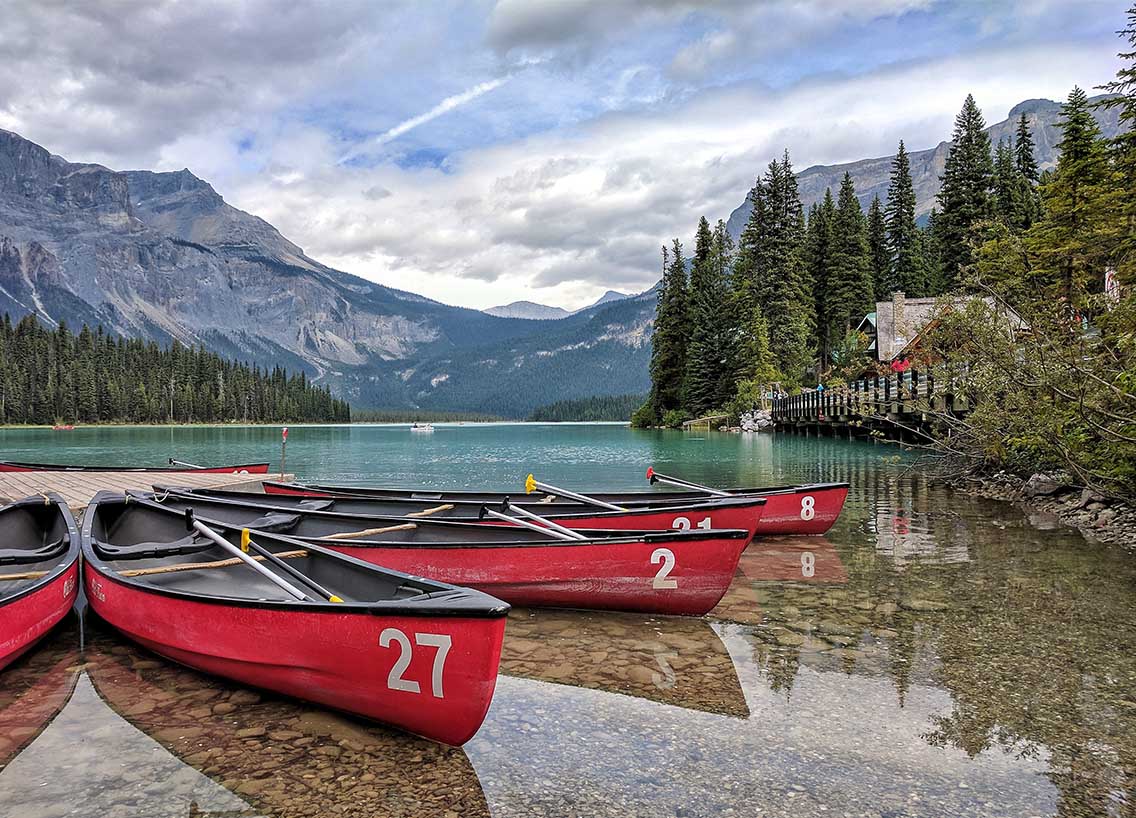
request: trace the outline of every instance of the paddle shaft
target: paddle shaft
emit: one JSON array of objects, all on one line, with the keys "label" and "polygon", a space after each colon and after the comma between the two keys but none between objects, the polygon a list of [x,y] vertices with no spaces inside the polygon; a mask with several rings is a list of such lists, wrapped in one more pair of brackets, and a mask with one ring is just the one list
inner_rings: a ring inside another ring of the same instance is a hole
[{"label": "paddle shaft", "polygon": [[545,492],[566,498],[593,505],[615,511],[625,511],[626,509],[614,504],[574,492],[556,487],[552,485],[537,481],[533,481],[533,485]]},{"label": "paddle shaft", "polygon": [[247,544],[249,548],[254,550],[266,560],[276,565],[294,578],[300,581],[323,596],[327,601],[336,602],[342,601],[339,597],[297,569],[281,560],[274,554],[253,541],[245,529],[242,536],[242,542]]},{"label": "paddle shaft", "polygon": [[30,580],[39,579],[45,576],[50,572],[47,571],[33,571],[29,572],[0,575],[0,581]]},{"label": "paddle shaft", "polygon": [[278,576],[238,547],[230,543],[217,533],[196,519],[192,519],[192,528],[212,541],[224,550],[242,561],[296,599],[306,601],[312,601],[308,594],[297,588],[284,579]]},{"label": "paddle shaft", "polygon": [[[232,558],[230,559],[200,563],[183,563],[167,566],[139,569],[131,569],[119,572],[122,577],[133,577],[154,575],[192,570],[199,570],[229,567],[242,564],[242,560]],[[293,558],[306,556],[308,552],[304,549],[279,553],[275,556],[281,559]],[[258,556],[252,559],[259,561],[264,559]]]},{"label": "paddle shaft", "polygon": [[657,481],[671,484],[676,486],[695,490],[722,497],[731,497],[730,493],[684,480],[653,472],[650,480],[652,483]]},{"label": "paddle shaft", "polygon": [[492,510],[493,509],[483,508],[485,514],[494,518],[503,520],[528,529],[565,541],[574,541],[583,537],[569,535],[556,530],[532,523],[519,517],[515,517]]},{"label": "paddle shaft", "polygon": [[374,528],[351,532],[343,532],[327,535],[321,538],[325,540],[344,540],[357,539],[383,533],[398,531],[414,530],[418,527],[416,523],[403,524],[378,528]]},{"label": "paddle shaft", "polygon": [[197,470],[204,469],[205,467],[198,465],[190,463],[169,458],[168,461],[169,465],[173,465],[182,466]]},{"label": "paddle shaft", "polygon": [[505,508],[524,517],[534,520],[550,529],[561,533],[569,537],[574,540],[582,540],[588,538],[577,532],[518,506],[514,506],[506,501]]}]

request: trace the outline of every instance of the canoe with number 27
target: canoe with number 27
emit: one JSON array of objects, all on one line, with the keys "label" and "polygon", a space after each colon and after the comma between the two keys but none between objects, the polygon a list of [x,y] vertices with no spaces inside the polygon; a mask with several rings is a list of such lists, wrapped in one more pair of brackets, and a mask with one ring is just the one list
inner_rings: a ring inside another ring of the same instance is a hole
[{"label": "canoe with number 27", "polygon": [[[379,721],[446,744],[461,745],[477,732],[489,707],[495,687],[508,605],[484,593],[381,568],[309,543],[259,531],[245,540],[241,528],[202,523],[178,512],[127,501],[122,495],[101,491],[86,510],[82,534],[86,590],[93,611],[126,636],[161,655],[196,669]],[[302,599],[285,592],[288,585],[300,591]],[[226,541],[221,546],[208,533]]]}]

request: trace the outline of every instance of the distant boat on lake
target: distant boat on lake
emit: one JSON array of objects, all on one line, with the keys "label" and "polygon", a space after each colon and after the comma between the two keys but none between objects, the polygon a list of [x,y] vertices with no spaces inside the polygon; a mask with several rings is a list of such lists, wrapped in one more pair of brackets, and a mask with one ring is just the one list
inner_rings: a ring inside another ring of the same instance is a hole
[{"label": "distant boat on lake", "polygon": [[434,427],[432,424],[425,422],[414,422],[409,429],[413,432],[434,432]]}]

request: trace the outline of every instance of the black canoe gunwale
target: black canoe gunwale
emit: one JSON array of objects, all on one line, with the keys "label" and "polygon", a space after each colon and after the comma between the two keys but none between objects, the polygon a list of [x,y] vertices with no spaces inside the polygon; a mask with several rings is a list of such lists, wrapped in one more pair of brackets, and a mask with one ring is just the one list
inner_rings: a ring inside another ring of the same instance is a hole
[{"label": "black canoe gunwale", "polygon": [[[717,509],[756,508],[763,507],[767,502],[765,497],[738,496],[734,497],[707,497],[696,502],[678,502],[674,505],[629,508],[625,510],[610,510],[598,507],[593,511],[575,511],[547,514],[571,528],[571,520],[583,518],[596,519],[642,516],[664,512],[695,513]],[[199,496],[210,501],[225,502],[236,505],[255,505],[262,508],[295,513],[302,511],[307,514],[348,516],[361,519],[400,519],[411,522],[421,519],[394,514],[386,515],[364,515],[333,511],[305,510],[271,505],[274,495],[268,494],[249,493],[250,498],[259,498],[245,502],[227,497],[217,497],[203,491]],[[372,500],[378,503],[405,504],[409,506],[428,504],[436,501],[405,498],[352,496],[348,497],[310,498],[315,499],[333,499]],[[194,496],[195,489],[154,484],[155,494],[170,494],[181,497]],[[471,511],[493,504],[479,501],[455,501]],[[435,518],[432,522],[468,522],[474,518],[464,517]],[[527,507],[540,505],[538,501],[525,502],[518,500],[515,504]],[[547,508],[554,508],[555,504],[547,504]],[[260,497],[270,498],[261,502]]]},{"label": "black canoe gunwale", "polygon": [[[636,542],[658,543],[662,544],[715,538],[720,539],[747,539],[750,535],[748,529],[719,529],[657,530],[633,531],[602,529],[608,536],[569,541],[552,538],[510,541],[479,541],[463,540],[441,541],[392,541],[359,539],[345,540],[324,536],[279,535],[300,542],[322,544],[335,548],[352,546],[417,549],[422,549],[544,547],[625,545]],[[165,493],[187,505],[192,505],[196,498],[208,503],[233,507],[287,512],[295,515],[326,519],[353,520],[364,522],[414,523],[442,529],[466,529],[472,526],[483,528],[484,524],[472,522],[467,519],[444,519],[412,518],[384,515],[363,515],[330,511],[301,509],[257,503],[244,503],[205,496],[198,498],[191,494],[170,490]],[[154,504],[170,510],[163,502],[128,491],[129,501],[144,504]],[[214,520],[205,509],[197,515],[203,520],[232,528],[241,526]],[[586,536],[590,530],[581,528],[580,533]]]},{"label": "black canoe gunwale", "polygon": [[0,460],[0,466],[9,466],[34,471],[89,472],[165,473],[190,473],[201,472],[208,473],[217,469],[224,468],[225,472],[213,472],[220,474],[240,474],[242,469],[246,471],[251,468],[269,467],[270,463],[264,462],[217,466],[209,466],[196,469],[181,467],[162,466],[158,467],[132,467],[48,464]]},{"label": "black canoe gunwale", "polygon": [[[25,587],[6,596],[0,596],[0,609],[44,588],[56,580],[79,560],[81,549],[81,540],[78,525],[70,509],[63,498],[55,492],[48,492],[43,494],[18,500],[0,507],[0,521],[7,511],[17,508],[32,506],[55,506],[61,515],[66,528],[69,541],[67,551],[59,557],[55,565],[42,577],[33,581]],[[10,568],[18,568],[18,564],[14,566],[0,567],[0,573],[7,573]]]},{"label": "black canoe gunwale", "polygon": [[[331,495],[340,495],[354,499],[397,499],[401,494],[409,499],[415,493],[435,495],[413,498],[425,502],[446,501],[447,498],[467,502],[478,502],[474,497],[491,494],[515,497],[517,502],[523,502],[526,496],[541,496],[556,493],[543,491],[529,495],[524,492],[461,490],[403,487],[336,486],[325,484],[264,480],[264,485]],[[722,497],[705,492],[678,489],[613,491],[598,491],[593,493],[595,497],[601,499],[622,498],[623,502],[680,501],[690,501],[701,498],[708,500],[804,493],[851,487],[849,482],[822,482],[815,483],[768,487],[746,487],[720,489],[728,493],[729,497]]]},{"label": "black canoe gunwale", "polygon": [[[127,498],[121,493],[103,490],[94,496],[84,515],[81,536],[83,561],[103,579],[136,591],[210,605],[268,610],[330,614],[366,614],[380,617],[389,616],[447,618],[493,619],[506,616],[511,606],[503,601],[483,592],[385,568],[316,544],[280,535],[258,532],[257,539],[302,549],[336,560],[340,560],[402,584],[433,586],[436,590],[426,591],[415,597],[369,602],[345,601],[341,603],[287,599],[267,600],[222,596],[154,585],[137,578],[121,576],[110,563],[98,554],[92,530],[99,505],[115,503],[133,504],[179,518],[185,515],[155,504]],[[242,527],[208,520],[208,525],[223,534],[239,532]]]}]

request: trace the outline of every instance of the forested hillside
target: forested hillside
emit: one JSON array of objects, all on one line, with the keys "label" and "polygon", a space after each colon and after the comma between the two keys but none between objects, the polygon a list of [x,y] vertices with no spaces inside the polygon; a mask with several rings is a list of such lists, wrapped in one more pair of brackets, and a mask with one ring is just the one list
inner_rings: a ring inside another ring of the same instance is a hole
[{"label": "forested hillside", "polygon": [[627,421],[644,400],[642,393],[629,395],[599,396],[561,401],[536,409],[527,420],[536,422],[599,421]]},{"label": "forested hillside", "polygon": [[[875,364],[857,327],[873,303],[900,289],[908,296],[944,296],[940,317],[927,338],[924,365],[951,365],[956,389],[971,396],[977,408],[965,418],[943,416],[940,449],[970,468],[1057,469],[1071,471],[1080,484],[1136,496],[1136,114],[1136,6],[1123,35],[1133,47],[1120,55],[1126,64],[1097,103],[1075,86],[1062,107],[1056,167],[1039,173],[1029,121],[1022,115],[1013,136],[992,145],[976,100],[968,95],[956,119],[937,199],[926,229],[918,225],[909,161],[902,140],[892,165],[886,201],[874,197],[865,213],[849,174],[805,214],[788,152],[770,164],[749,195],[754,208],[735,248],[724,222],[699,221],[691,260],[677,238],[663,252],[663,275],[651,359],[652,392],[634,418],[638,424],[674,423],[718,408],[745,408],[776,386],[789,391],[822,383],[835,389]],[[1119,135],[1105,138],[1094,115],[1098,105],[1111,109],[1119,118]]]},{"label": "forested hillside", "polygon": [[312,386],[303,372],[291,375],[278,366],[270,370],[231,361],[199,348],[186,348],[176,342],[164,348],[153,342],[113,337],[84,325],[77,336],[63,324],[51,330],[29,315],[14,326],[6,313],[0,323],[0,423],[27,424],[118,422],[251,422],[350,421],[350,408],[346,402],[332,397],[327,388]]}]

